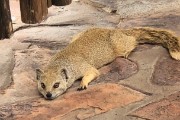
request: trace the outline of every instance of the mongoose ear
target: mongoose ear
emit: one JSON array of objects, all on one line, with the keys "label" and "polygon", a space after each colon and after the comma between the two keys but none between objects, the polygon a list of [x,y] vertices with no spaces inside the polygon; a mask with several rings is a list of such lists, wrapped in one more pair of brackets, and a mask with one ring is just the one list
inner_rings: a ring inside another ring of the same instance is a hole
[{"label": "mongoose ear", "polygon": [[68,78],[67,70],[66,69],[62,69],[61,72],[61,76],[67,81],[69,77]]},{"label": "mongoose ear", "polygon": [[40,80],[41,74],[43,73],[41,69],[36,69],[36,79],[39,80]]}]

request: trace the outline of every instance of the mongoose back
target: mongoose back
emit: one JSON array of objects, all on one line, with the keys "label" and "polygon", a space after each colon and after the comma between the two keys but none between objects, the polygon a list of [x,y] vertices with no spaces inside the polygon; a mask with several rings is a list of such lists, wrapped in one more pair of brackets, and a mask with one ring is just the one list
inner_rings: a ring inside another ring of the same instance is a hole
[{"label": "mongoose back", "polygon": [[108,63],[109,63],[119,56],[127,58],[133,49],[140,43],[145,43],[160,44],[168,49],[171,56],[176,60],[180,60],[180,42],[177,37],[176,37],[169,32],[162,30],[155,29],[149,28],[137,28],[121,30],[121,29],[92,28],[91,28],[79,34],[74,37],[72,42],[64,49],[53,56],[48,65],[43,70],[37,69],[36,71],[38,83],[38,89],[41,94],[47,99],[53,99],[65,92],[77,79],[82,78],[79,89],[80,90],[86,89],[89,83],[100,75],[98,68],[99,68]]}]

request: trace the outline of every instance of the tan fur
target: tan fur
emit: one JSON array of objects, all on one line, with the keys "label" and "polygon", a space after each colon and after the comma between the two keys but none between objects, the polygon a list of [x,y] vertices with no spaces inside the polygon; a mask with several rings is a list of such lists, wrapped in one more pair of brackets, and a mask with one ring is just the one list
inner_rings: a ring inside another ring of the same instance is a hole
[{"label": "tan fur", "polygon": [[[171,55],[174,59],[180,60],[180,47],[178,38],[173,35],[169,32],[163,30],[159,30],[150,28],[137,28],[125,30],[117,29],[93,28],[85,31],[81,33],[74,37],[72,42],[66,48],[55,55],[51,60],[47,66],[43,71],[39,70],[37,72],[38,84],[38,88],[41,94],[43,94],[46,99],[47,97],[47,93],[52,93],[52,97],[49,99],[53,99],[65,92],[74,82],[76,80],[82,77],[82,81],[80,85],[80,89],[86,89],[88,85],[92,80],[99,76],[99,72],[97,69],[110,62],[114,59],[119,56],[127,58],[133,49],[140,43],[144,43],[161,44],[165,47],[168,48]],[[53,88],[54,83],[60,83],[58,88]],[[46,88],[42,89],[41,83],[45,84]]]}]

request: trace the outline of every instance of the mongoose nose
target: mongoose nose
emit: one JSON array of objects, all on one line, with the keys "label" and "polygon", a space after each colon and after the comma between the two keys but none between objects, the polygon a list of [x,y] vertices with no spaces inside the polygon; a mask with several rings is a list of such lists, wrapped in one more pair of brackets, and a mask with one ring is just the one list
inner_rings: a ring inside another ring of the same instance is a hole
[{"label": "mongoose nose", "polygon": [[47,98],[51,98],[52,96],[53,95],[49,92],[47,92],[46,96]]}]

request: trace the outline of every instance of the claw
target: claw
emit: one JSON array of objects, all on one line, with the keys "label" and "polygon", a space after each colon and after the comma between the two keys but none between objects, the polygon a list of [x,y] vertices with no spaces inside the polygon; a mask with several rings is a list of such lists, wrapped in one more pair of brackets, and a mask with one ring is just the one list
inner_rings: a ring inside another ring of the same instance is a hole
[{"label": "claw", "polygon": [[87,88],[85,85],[84,87],[80,87],[76,90],[79,91],[86,90]]}]

